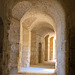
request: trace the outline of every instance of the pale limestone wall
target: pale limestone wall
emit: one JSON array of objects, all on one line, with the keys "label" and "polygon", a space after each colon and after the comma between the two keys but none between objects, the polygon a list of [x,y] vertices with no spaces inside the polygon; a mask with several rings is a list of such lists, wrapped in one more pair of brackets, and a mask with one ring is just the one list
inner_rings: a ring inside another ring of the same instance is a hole
[{"label": "pale limestone wall", "polygon": [[30,64],[32,65],[37,64],[37,58],[38,60],[37,56],[36,45],[36,37],[37,39],[36,34],[35,32],[31,32],[31,49],[30,53],[31,51],[30,55],[31,53],[30,58]]},{"label": "pale limestone wall", "polygon": [[[39,35],[34,32],[31,32],[31,56],[30,61],[31,65],[34,64],[32,65],[37,64],[39,63],[39,59],[41,63],[42,62],[44,61],[44,51],[45,47],[44,42],[45,44],[44,39],[45,38]],[[41,47],[42,45],[41,50],[40,53],[41,51],[41,56],[39,58],[39,43],[41,43]]]},{"label": "pale limestone wall", "polygon": [[55,37],[51,37],[50,40],[50,60],[53,60],[53,38]]},{"label": "pale limestone wall", "polygon": [[[64,33],[65,35],[65,31],[66,33],[64,26],[63,28],[63,24],[62,26],[57,26],[57,34],[56,35],[57,41],[56,45],[57,43],[57,75],[61,75],[59,74],[64,75],[65,75],[66,66],[65,68],[66,59],[65,61],[66,58],[65,56],[66,56],[65,52],[66,53],[65,49],[66,51],[66,39]],[[61,31],[61,32],[60,33],[60,31]],[[63,60],[64,60],[64,61],[63,62]]]},{"label": "pale limestone wall", "polygon": [[48,34],[45,38],[45,61],[48,61],[48,39],[49,35]]},{"label": "pale limestone wall", "polygon": [[22,36],[21,39],[21,47],[22,47],[20,51],[21,53],[21,67],[26,67],[24,68],[29,67],[30,61],[29,63],[30,53],[29,41],[31,41],[29,39],[30,35],[29,37],[29,32],[26,28],[22,27],[22,32],[23,32],[21,36]]},{"label": "pale limestone wall", "polygon": [[13,18],[12,19],[12,20],[9,31],[8,30],[9,36],[8,35],[9,39],[9,44],[8,49],[9,49],[11,50],[7,52],[10,54],[9,60],[9,64],[8,62],[9,66],[8,64],[9,68],[10,74],[16,74],[18,71],[17,66],[18,68],[18,64],[19,54],[19,47],[20,33],[20,22],[17,20]]},{"label": "pale limestone wall", "polygon": [[[12,17],[12,21],[10,26],[10,30],[8,31],[9,33],[9,39],[10,43],[8,48],[10,49],[9,53],[10,53],[9,68],[10,74],[17,74],[18,72],[18,65],[19,63],[19,68],[22,67],[29,67],[29,62],[30,64],[29,59],[30,51],[29,53],[30,49],[29,44],[29,31],[24,28],[23,26],[22,30],[23,28],[22,33],[22,35],[20,35],[21,31],[20,33],[20,22],[17,20],[13,18]],[[21,57],[19,59],[19,53],[21,53]],[[22,38],[21,42],[20,40],[20,36],[22,36],[21,40]],[[20,47],[21,45],[21,51],[20,49],[19,45]],[[20,60],[20,61],[19,62],[19,60]]]},{"label": "pale limestone wall", "polygon": [[[10,41],[8,48],[10,49],[9,54],[10,52],[10,56],[9,59],[10,57],[9,64],[9,68],[10,74],[17,74],[18,72],[18,65],[19,63],[19,68],[24,67],[29,67],[30,61],[29,62],[30,58],[29,60],[30,54],[30,48],[29,44],[30,38],[29,39],[30,35],[29,37],[29,31],[27,30],[23,27],[22,28],[22,35],[19,34],[21,33],[20,30],[20,22],[17,20],[13,18],[12,17],[12,21],[10,26],[10,30],[8,31],[9,33],[9,43]],[[21,56],[19,56],[19,53],[21,53]],[[20,49],[21,46],[21,51]],[[21,37],[19,36],[23,36]],[[21,40],[19,39],[21,38]]]},{"label": "pale limestone wall", "polygon": [[55,59],[57,58],[56,54],[57,56],[56,49],[56,39],[55,42]]},{"label": "pale limestone wall", "polygon": [[41,59],[42,64],[45,60],[44,61],[45,57],[45,38],[43,37],[41,37],[42,43],[42,49],[41,56],[42,54]]},{"label": "pale limestone wall", "polygon": [[48,38],[48,60],[50,60],[50,38]]},{"label": "pale limestone wall", "polygon": [[[41,43],[41,39],[40,35],[36,34],[36,45],[37,57],[37,63],[39,63],[39,59],[41,63],[41,57],[39,57],[39,43]],[[42,45],[41,44],[41,46],[42,46]],[[41,50],[41,49],[40,48],[40,50]]]},{"label": "pale limestone wall", "polygon": [[[45,41],[44,37],[41,36],[37,34],[37,38],[36,39],[37,43],[37,47],[36,47],[38,55],[37,54],[38,58],[38,64],[39,62],[39,58],[40,60],[41,63],[44,62],[45,54]],[[40,50],[41,50],[40,53],[41,51],[41,56],[39,57],[39,43],[41,43],[41,47],[42,46]]]},{"label": "pale limestone wall", "polygon": [[[41,39],[40,35],[36,34],[36,38],[37,36],[36,41],[37,42],[36,45],[37,57],[37,63],[39,63],[39,61],[41,58],[42,57],[39,58],[39,43],[41,43]],[[40,62],[41,62],[42,61],[40,61]]]}]

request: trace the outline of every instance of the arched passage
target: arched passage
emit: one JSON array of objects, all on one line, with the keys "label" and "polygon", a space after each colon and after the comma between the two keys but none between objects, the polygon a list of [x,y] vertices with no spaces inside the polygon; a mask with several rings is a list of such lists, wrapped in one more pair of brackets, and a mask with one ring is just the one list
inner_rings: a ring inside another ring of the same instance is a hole
[{"label": "arched passage", "polygon": [[[28,1],[20,2],[14,6],[14,8],[12,10],[12,15],[13,15],[12,19],[12,23],[17,27],[16,30],[17,30],[16,33],[17,37],[13,38],[18,40],[15,42],[15,45],[14,43],[12,44],[12,42],[11,38],[14,37],[14,35],[12,36],[11,31],[13,34],[13,32],[15,33],[13,28],[12,30],[12,25],[14,29],[14,26],[11,24],[9,36],[11,35],[12,37],[8,37],[10,38],[10,41],[12,45],[10,46],[14,46],[14,49],[17,48],[17,50],[16,52],[17,54],[19,51],[18,52],[19,46],[20,45],[20,53],[19,57],[20,55],[19,64],[19,70],[22,67],[24,67],[28,64],[26,63],[30,63],[30,61],[28,58],[27,62],[21,63],[23,61],[21,60],[25,58],[23,55],[25,54],[26,52],[25,50],[25,53],[24,54],[24,50],[28,49],[27,50],[28,51],[27,53],[30,52],[31,47],[29,46],[31,46],[30,41],[28,41],[29,42],[25,45],[27,46],[22,46],[21,43],[21,42],[25,42],[23,38],[23,32],[21,32],[21,28],[22,29],[24,28],[28,33],[26,37],[25,38],[27,37],[27,40],[25,41],[30,40],[31,40],[31,31],[36,24],[40,21],[44,21],[48,23],[54,27],[54,31],[56,31],[57,43],[57,65],[58,63],[57,70],[57,74],[59,74],[59,75],[63,73],[65,74],[65,53],[64,54],[65,50],[65,16],[63,15],[65,15],[63,10],[60,4],[56,1],[47,1],[47,0],[42,2],[40,1],[30,1],[30,2]],[[17,69],[17,62],[16,60],[16,65],[12,67],[15,69],[15,68]],[[18,59],[16,54],[15,55],[13,60],[16,59],[14,60]],[[21,6],[24,5],[23,9],[21,11],[19,8],[23,7]],[[24,47],[23,50],[24,48],[23,52],[21,51],[22,49],[21,47]],[[63,58],[61,59],[60,60],[61,56],[60,55],[62,54]],[[19,13],[15,13],[17,12],[18,9],[19,11]],[[27,58],[31,57],[27,55]],[[62,65],[64,65],[64,68],[62,68]],[[61,67],[62,73],[60,70]],[[16,46],[16,42],[18,45]],[[12,62],[12,63],[13,64],[15,61]],[[10,63],[10,67],[12,66]],[[22,56],[24,57],[22,59]],[[64,47],[62,47],[63,45]],[[10,59],[12,59],[11,57]],[[64,61],[62,61],[63,59]],[[17,74],[17,70],[16,71]],[[48,4],[45,4],[46,3]],[[53,7],[50,7],[51,6]],[[22,37],[21,35],[22,34]],[[20,43],[19,42],[20,40]],[[60,62],[62,63],[59,63]],[[29,68],[29,65],[28,66]],[[14,70],[13,71],[14,73]]]},{"label": "arched passage", "polygon": [[[32,28],[32,30],[31,30],[31,56],[32,58],[31,61],[34,61],[35,63],[34,64],[38,64],[38,61],[40,59],[41,60],[41,63],[44,62],[45,59],[45,38],[44,37],[47,34],[54,32],[53,27],[49,23],[46,23],[46,22],[36,22],[34,27]],[[41,58],[38,59],[37,61],[37,59],[39,54],[38,52],[39,49],[38,48],[40,47],[38,45],[40,43],[42,44],[42,50],[41,50]],[[36,54],[33,53],[36,53]],[[34,45],[36,45],[34,46]],[[34,55],[36,55],[34,56]],[[33,58],[35,58],[33,59]],[[34,60],[35,59],[35,61]],[[30,29],[29,29],[30,30]],[[48,51],[47,52],[48,52]],[[33,55],[32,55],[33,54]]]}]

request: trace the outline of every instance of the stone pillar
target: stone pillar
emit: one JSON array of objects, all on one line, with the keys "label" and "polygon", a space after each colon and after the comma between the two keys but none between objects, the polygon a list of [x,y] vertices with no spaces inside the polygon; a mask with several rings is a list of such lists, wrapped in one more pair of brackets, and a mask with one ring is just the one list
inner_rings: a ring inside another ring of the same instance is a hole
[{"label": "stone pillar", "polygon": [[22,34],[19,36],[21,36],[20,39],[21,43],[20,41],[21,46],[20,55],[21,55],[20,57],[21,61],[20,59],[21,65],[20,63],[21,67],[25,68],[29,67],[30,63],[30,31],[23,27],[22,28]]},{"label": "stone pillar", "polygon": [[56,37],[57,35],[56,39],[57,37],[57,75],[65,75],[66,71],[66,43],[65,34],[66,30],[65,32],[65,26],[64,25],[60,26],[58,24],[57,28],[57,32]]},{"label": "stone pillar", "polygon": [[56,38],[54,36],[53,41],[53,60],[57,59],[56,58]]},{"label": "stone pillar", "polygon": [[45,38],[43,37],[41,37],[42,48],[41,53],[41,61],[43,64],[45,57]]},{"label": "stone pillar", "polygon": [[50,40],[50,60],[53,60],[53,38],[55,37],[51,37]]},{"label": "stone pillar", "polygon": [[10,23],[10,28],[8,32],[9,33],[8,38],[9,41],[7,42],[9,42],[7,48],[8,52],[7,52],[9,55],[8,66],[9,70],[9,74],[13,75],[14,74],[18,74],[18,66],[19,52],[19,47],[20,33],[20,22],[17,20],[13,18],[12,17],[11,25]]},{"label": "stone pillar", "polygon": [[37,58],[39,58],[38,62],[41,63],[41,58],[42,54],[41,56],[42,50],[42,43],[39,43],[39,48],[38,52],[39,56],[38,54],[39,57]]},{"label": "stone pillar", "polygon": [[57,55],[56,50],[56,38],[55,41],[55,60],[56,58],[56,53]]},{"label": "stone pillar", "polygon": [[37,64],[37,57],[36,44],[36,33],[32,31],[31,34],[31,53],[30,60],[30,64],[33,65]]},{"label": "stone pillar", "polygon": [[[45,41],[44,37],[41,36],[37,34],[36,37],[36,48],[37,54],[36,52],[37,58],[37,63],[39,63],[39,59],[41,63],[44,62],[45,54],[44,55],[45,49]],[[41,51],[40,58],[39,57],[39,42],[41,44],[41,48],[40,51],[41,49],[40,53]]]},{"label": "stone pillar", "polygon": [[45,61],[48,61],[48,39],[49,35],[48,34],[45,38]]},{"label": "stone pillar", "polygon": [[41,37],[39,39],[38,46],[39,44],[38,49],[38,57],[39,63],[43,63],[44,62],[44,58],[45,54],[44,55],[45,49],[45,41],[43,37],[42,36],[38,36]]},{"label": "stone pillar", "polygon": [[[17,74],[15,75],[19,74],[17,73],[20,72],[21,67],[25,67],[23,68],[29,67],[30,60],[29,62],[30,56],[29,58],[30,54],[30,42],[29,44],[30,36],[29,37],[30,33],[27,29],[22,26],[20,28],[20,22],[17,20],[13,18],[12,19],[10,27],[10,30],[8,31],[9,33],[8,40],[9,38],[9,44],[7,48],[8,49],[8,53],[10,54],[8,65],[9,69],[9,73],[10,75],[14,75]],[[21,28],[23,29],[20,29]]]}]

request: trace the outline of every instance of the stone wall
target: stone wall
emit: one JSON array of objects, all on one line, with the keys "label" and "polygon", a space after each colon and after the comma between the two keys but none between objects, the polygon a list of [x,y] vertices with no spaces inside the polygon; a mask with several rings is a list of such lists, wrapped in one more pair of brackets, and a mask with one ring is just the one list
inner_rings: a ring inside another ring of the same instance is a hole
[{"label": "stone wall", "polygon": [[[35,32],[31,32],[31,59],[30,59],[30,62],[33,66],[34,64],[38,64],[40,59],[40,64],[41,62],[44,62],[44,58],[45,56],[44,56],[44,51],[46,50],[44,48],[45,48],[45,45],[44,44],[45,42],[44,42],[44,37],[41,36],[37,34]],[[40,44],[41,44],[41,47],[40,47]],[[40,53],[39,53],[39,50],[40,50]],[[41,49],[40,49],[41,48]],[[35,60],[35,61],[34,61]]]},{"label": "stone wall", "polygon": [[42,64],[45,60],[44,61],[45,57],[45,38],[43,37],[41,37],[42,43],[42,47],[41,58],[41,59]]},{"label": "stone wall", "polygon": [[50,40],[50,60],[53,60],[53,41],[54,37],[51,37]]},{"label": "stone wall", "polygon": [[55,60],[57,58],[56,55],[57,55],[56,50],[56,38],[55,41]]},{"label": "stone wall", "polygon": [[[41,36],[37,34],[37,39],[36,37],[37,41],[36,39],[37,43],[37,46],[36,47],[38,55],[37,54],[38,58],[38,64],[40,59],[40,63],[44,62],[45,54],[45,41],[44,37]],[[39,50],[40,52],[40,58],[39,55]]]},{"label": "stone wall", "polygon": [[[18,65],[19,67],[19,72],[21,67],[26,67],[24,68],[29,67],[29,62],[30,64],[29,59],[30,53],[29,40],[29,31],[23,27],[22,28],[21,32],[20,30],[20,22],[14,18],[12,18],[12,21],[10,26],[10,30],[8,31],[9,33],[9,44],[8,48],[11,50],[9,52],[10,56],[9,60],[10,58],[9,63],[9,70],[10,74],[17,74],[18,72]],[[22,30],[22,34],[19,33],[21,33]]]},{"label": "stone wall", "polygon": [[30,59],[30,64],[32,65],[37,64],[38,59],[37,61],[38,58],[37,57],[36,44],[36,33],[35,32],[31,32],[31,52],[30,50],[31,54]]},{"label": "stone wall", "polygon": [[30,61],[29,63],[30,58],[29,60],[30,56],[30,48],[29,43],[30,39],[29,41],[30,36],[29,35],[29,31],[23,27],[22,30],[23,28],[23,34],[21,35],[22,37],[22,43],[21,41],[22,50],[19,52],[22,52],[21,57],[21,67],[26,67],[24,68],[29,67]]},{"label": "stone wall", "polygon": [[25,28],[22,26],[22,31],[20,27],[21,27],[20,24],[20,22],[14,18],[12,18],[12,21],[10,26],[10,30],[8,31],[9,33],[9,44],[8,49],[10,49],[9,52],[10,55],[9,60],[10,58],[9,63],[9,73],[15,75],[13,74],[18,74],[19,71],[20,73],[20,68],[22,67],[27,68],[25,67],[29,67],[30,61],[29,62],[30,58],[29,60],[30,56],[30,43],[29,45],[30,37],[29,39],[30,35],[29,37],[30,32]]},{"label": "stone wall", "polygon": [[17,74],[18,70],[17,66],[18,68],[19,55],[19,48],[20,34],[20,25],[19,21],[13,18],[12,17],[12,21],[10,26],[10,30],[8,31],[9,33],[9,37],[8,35],[9,39],[9,44],[8,49],[11,49],[7,52],[10,54],[9,61],[9,70],[10,74]]},{"label": "stone wall", "polygon": [[48,39],[49,35],[48,34],[45,38],[45,61],[48,61]]}]

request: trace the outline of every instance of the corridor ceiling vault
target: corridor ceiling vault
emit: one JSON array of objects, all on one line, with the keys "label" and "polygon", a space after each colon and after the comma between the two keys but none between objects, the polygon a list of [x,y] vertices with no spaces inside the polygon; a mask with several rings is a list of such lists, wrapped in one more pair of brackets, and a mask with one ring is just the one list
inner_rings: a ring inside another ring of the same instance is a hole
[{"label": "corridor ceiling vault", "polygon": [[[20,20],[21,26],[22,24],[26,26],[23,27],[29,28],[31,30],[34,26],[35,25],[39,22],[44,22],[48,23],[52,26],[53,26],[55,32],[56,30],[57,25],[64,24],[60,21],[63,21],[63,23],[65,18],[63,17],[65,17],[63,9],[59,3],[55,0],[49,0],[51,1],[47,0],[42,1],[44,0],[39,1],[41,0],[35,1],[37,0],[30,0],[32,1],[28,0],[30,1],[23,1],[18,3],[13,7],[12,12],[12,16],[17,19]],[[44,24],[43,25],[44,27]]]}]

